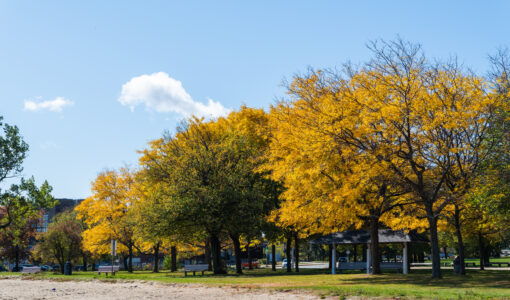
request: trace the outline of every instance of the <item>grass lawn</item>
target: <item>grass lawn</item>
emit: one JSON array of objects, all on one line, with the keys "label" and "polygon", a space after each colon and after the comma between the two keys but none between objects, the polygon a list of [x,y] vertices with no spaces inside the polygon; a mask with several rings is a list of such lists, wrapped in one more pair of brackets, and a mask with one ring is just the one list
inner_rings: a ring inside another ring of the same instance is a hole
[{"label": "grass lawn", "polygon": [[[365,274],[352,273],[333,275],[327,274],[325,270],[303,270],[299,273],[286,274],[281,270],[274,272],[264,269],[245,271],[245,275],[239,276],[232,274],[220,276],[215,276],[209,273],[204,276],[192,276],[184,277],[183,272],[172,273],[165,271],[158,273],[139,271],[132,274],[121,272],[114,277],[100,276],[91,272],[74,272],[72,276],[65,276],[48,272],[32,275],[22,275],[27,279],[80,280],[90,280],[94,279],[109,280],[140,280],[157,281],[163,283],[194,283],[206,285],[239,287],[248,288],[264,288],[284,290],[295,289],[312,290],[321,295],[338,295],[340,299],[346,296],[371,296],[442,299],[463,298],[502,298],[506,299],[510,298],[510,271],[469,271],[467,275],[463,277],[452,275],[451,270],[444,270],[442,279],[431,280],[429,270],[413,270],[411,274],[405,275],[394,273],[390,273],[377,276],[369,276]],[[7,275],[15,275],[15,273],[3,273]]]},{"label": "grass lawn", "polygon": [[[490,258],[490,262],[506,262],[510,263],[510,257],[502,257],[498,258]],[[465,258],[465,262],[474,263],[478,266],[480,261],[479,258]],[[441,263],[449,263],[453,262],[453,257],[450,257],[446,259],[441,259]],[[425,262],[429,263],[433,262],[430,260],[425,261]]]}]

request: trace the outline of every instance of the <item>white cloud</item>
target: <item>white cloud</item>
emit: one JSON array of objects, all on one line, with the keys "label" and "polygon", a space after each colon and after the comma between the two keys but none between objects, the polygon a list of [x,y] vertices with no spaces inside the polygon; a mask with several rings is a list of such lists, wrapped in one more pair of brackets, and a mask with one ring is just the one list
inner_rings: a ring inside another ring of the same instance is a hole
[{"label": "white cloud", "polygon": [[135,105],[144,104],[147,109],[162,113],[172,112],[180,114],[186,117],[193,115],[200,117],[214,117],[223,116],[229,113],[230,109],[224,107],[220,102],[216,102],[209,98],[206,104],[192,100],[192,98],[183,87],[181,82],[171,77],[165,72],[152,73],[153,74],[134,77],[122,86],[121,96],[117,100],[122,104],[128,106],[133,112]]},{"label": "white cloud", "polygon": [[34,111],[47,110],[55,112],[60,112],[62,111],[64,107],[74,105],[74,102],[63,97],[58,97],[52,100],[42,101],[38,102],[30,100],[25,100],[24,103],[24,110],[30,111]]}]

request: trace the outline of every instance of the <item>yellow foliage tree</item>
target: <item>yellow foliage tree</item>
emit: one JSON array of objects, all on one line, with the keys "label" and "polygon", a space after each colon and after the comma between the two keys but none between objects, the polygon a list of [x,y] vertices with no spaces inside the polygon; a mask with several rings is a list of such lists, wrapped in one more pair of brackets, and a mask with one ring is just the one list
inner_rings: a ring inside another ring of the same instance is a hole
[{"label": "yellow foliage tree", "polygon": [[[402,213],[417,212],[425,215],[431,239],[433,267],[432,277],[441,277],[437,231],[439,218],[444,208],[462,198],[447,196],[464,194],[481,159],[490,149],[484,142],[489,124],[493,120],[495,110],[503,104],[498,97],[493,96],[482,78],[462,71],[453,64],[428,65],[418,46],[398,41],[393,43],[373,44],[374,58],[359,71],[348,67],[345,77],[320,71],[296,78],[289,87],[291,102],[278,104],[272,111],[275,127],[272,132],[274,137],[269,156],[274,178],[285,180],[288,190],[285,195],[287,211],[282,210],[280,220],[287,222],[300,222],[315,231],[326,225],[327,230],[343,228],[347,224],[358,224],[359,217],[372,215],[376,212],[391,212],[379,219],[394,228],[406,220],[408,227],[421,227],[423,223],[412,218],[394,217],[393,209],[405,208]],[[448,192],[445,183],[448,179],[452,190]]]},{"label": "yellow foliage tree", "polygon": [[128,266],[128,271],[132,273],[132,258],[135,247],[136,240],[134,234],[136,223],[129,212],[135,200],[136,194],[133,188],[135,182],[133,174],[127,168],[123,168],[119,171],[106,171],[100,174],[92,184],[92,196],[87,198],[74,209],[78,212],[78,217],[86,223],[88,227],[83,233],[83,244],[84,248],[93,253],[102,254],[106,254],[110,252],[110,240],[118,240],[118,253],[127,253],[129,259]]}]

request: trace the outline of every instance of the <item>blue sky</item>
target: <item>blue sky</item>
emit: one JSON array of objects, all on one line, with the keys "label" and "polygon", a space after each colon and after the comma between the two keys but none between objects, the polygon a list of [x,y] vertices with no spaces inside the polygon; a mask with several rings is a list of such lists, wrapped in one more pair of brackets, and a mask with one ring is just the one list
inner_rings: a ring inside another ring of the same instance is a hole
[{"label": "blue sky", "polygon": [[510,46],[510,2],[504,1],[228,1],[0,1],[0,113],[8,123],[17,125],[31,148],[25,163],[24,176],[34,175],[39,184],[46,178],[53,187],[55,197],[83,198],[90,195],[90,183],[104,168],[118,168],[125,165],[136,166],[140,150],[151,140],[160,137],[165,130],[173,131],[178,121],[192,113],[220,115],[243,104],[267,108],[285,93],[280,82],[309,68],[336,67],[348,60],[359,63],[371,56],[365,45],[372,40],[401,38],[421,43],[429,56],[441,58],[457,55],[460,61],[481,73],[488,69],[487,55],[499,47]]}]

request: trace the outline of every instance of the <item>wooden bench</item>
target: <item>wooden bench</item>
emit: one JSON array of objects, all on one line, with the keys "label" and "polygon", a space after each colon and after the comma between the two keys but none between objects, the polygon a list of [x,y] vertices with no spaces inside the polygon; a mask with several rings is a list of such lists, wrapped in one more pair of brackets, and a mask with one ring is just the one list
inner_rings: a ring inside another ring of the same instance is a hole
[{"label": "wooden bench", "polygon": [[37,273],[41,272],[41,268],[38,266],[35,266],[31,267],[23,267],[21,271],[21,273]]},{"label": "wooden bench", "polygon": [[187,276],[187,272],[193,272],[193,276],[195,276],[195,272],[202,272],[202,276],[203,276],[205,271],[207,271],[209,267],[208,264],[197,264],[193,265],[184,265],[185,278]]},{"label": "wooden bench", "polygon": [[112,266],[114,267],[110,266],[99,266],[97,272],[98,274],[105,273],[108,275],[108,273],[112,273],[112,275],[115,275],[116,272],[119,272],[120,266],[116,265]]}]

